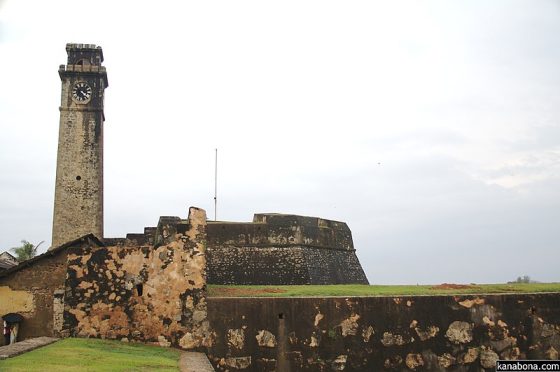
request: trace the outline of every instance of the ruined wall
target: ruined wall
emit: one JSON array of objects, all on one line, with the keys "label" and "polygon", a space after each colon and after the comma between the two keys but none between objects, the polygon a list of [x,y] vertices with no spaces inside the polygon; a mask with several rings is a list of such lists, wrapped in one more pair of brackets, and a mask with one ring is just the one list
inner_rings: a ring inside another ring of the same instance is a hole
[{"label": "ruined wall", "polygon": [[204,211],[196,208],[190,208],[188,221],[178,224],[159,223],[158,229],[160,233],[157,246],[119,246],[84,248],[69,251],[64,314],[64,329],[72,336],[133,340],[158,343],[163,346],[173,345],[188,349],[212,345],[212,336],[207,319],[205,291],[205,261],[206,216]]},{"label": "ruined wall", "polygon": [[560,348],[560,294],[548,294],[461,296],[435,296],[336,298],[209,298],[208,303],[209,319],[216,334],[215,344],[209,350],[209,357],[217,370],[270,371],[302,370],[313,371],[379,371],[384,370],[407,371],[474,371],[493,370],[496,359],[557,359]]},{"label": "ruined wall", "polygon": [[53,336],[54,312],[54,291],[63,289],[66,272],[66,255],[63,251],[51,256],[47,256],[31,265],[25,267],[0,278],[0,315],[12,312],[20,313],[24,318],[19,330],[18,339],[22,340],[30,337],[47,336]]},{"label": "ruined wall", "polygon": [[208,222],[208,284],[346,284],[354,283],[369,284],[355,253],[350,230],[345,223],[312,217],[276,214],[256,214],[252,223]]}]

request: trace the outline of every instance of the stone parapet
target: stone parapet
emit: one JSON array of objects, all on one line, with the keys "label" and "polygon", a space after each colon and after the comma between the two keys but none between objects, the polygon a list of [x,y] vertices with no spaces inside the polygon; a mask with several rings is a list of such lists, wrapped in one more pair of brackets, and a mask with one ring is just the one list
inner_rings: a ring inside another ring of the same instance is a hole
[{"label": "stone parapet", "polygon": [[346,223],[314,217],[271,213],[267,214],[255,214],[252,223],[221,222],[208,221],[209,246],[231,245],[236,246],[281,246],[292,245],[330,248],[335,249],[354,250],[351,233]]}]

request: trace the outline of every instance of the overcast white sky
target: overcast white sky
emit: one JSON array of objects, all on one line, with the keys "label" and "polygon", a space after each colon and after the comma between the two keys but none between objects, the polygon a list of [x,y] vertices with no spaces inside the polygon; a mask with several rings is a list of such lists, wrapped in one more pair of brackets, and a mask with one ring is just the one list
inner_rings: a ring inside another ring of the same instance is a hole
[{"label": "overcast white sky", "polygon": [[560,281],[560,1],[326,1],[52,1],[0,0],[0,251],[18,245],[21,239],[50,244],[60,100],[59,64],[66,64],[66,42],[93,43],[103,47],[109,80],[105,103],[105,236],[118,237],[156,224],[160,214],[186,217],[189,205],[203,207],[213,219],[214,148],[219,148],[219,220],[250,221],[254,212],[278,212],[317,216],[349,223],[359,258],[371,283],[504,282],[526,274],[539,281]]}]

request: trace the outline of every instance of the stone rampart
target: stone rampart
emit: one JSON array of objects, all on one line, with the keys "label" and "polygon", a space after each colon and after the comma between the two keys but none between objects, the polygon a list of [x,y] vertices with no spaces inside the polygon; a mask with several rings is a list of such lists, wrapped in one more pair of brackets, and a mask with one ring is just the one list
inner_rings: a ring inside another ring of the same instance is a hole
[{"label": "stone rampart", "polygon": [[346,223],[313,217],[278,214],[255,214],[252,223],[208,222],[208,284],[250,284],[254,285],[265,284],[347,284],[354,283],[367,284],[368,282],[354,250],[351,232]]},{"label": "stone rampart", "polygon": [[301,298],[208,298],[209,321],[216,336],[214,345],[209,348],[209,357],[218,371],[379,371],[385,370],[404,371],[418,370],[427,371],[475,371],[494,370],[496,359],[557,359],[560,348],[560,294],[527,294],[460,296],[353,297]]},{"label": "stone rampart", "polygon": [[[252,222],[241,222],[207,221],[207,272],[209,284],[271,285],[338,284],[369,284],[355,252],[351,232],[346,223],[314,217],[270,213],[266,214],[255,214]],[[157,227],[145,227],[144,233],[128,234],[126,239],[105,239],[106,245],[152,245],[159,246],[162,235],[181,228],[186,222],[180,218],[171,216],[161,216]]]}]

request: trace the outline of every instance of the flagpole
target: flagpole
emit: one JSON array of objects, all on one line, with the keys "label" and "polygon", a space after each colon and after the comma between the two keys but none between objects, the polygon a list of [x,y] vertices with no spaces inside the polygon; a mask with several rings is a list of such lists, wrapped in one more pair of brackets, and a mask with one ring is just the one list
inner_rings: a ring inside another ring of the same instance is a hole
[{"label": "flagpole", "polygon": [[218,150],[216,147],[215,152],[215,193],[214,197],[215,211],[215,221],[217,221],[217,178],[218,154]]}]

